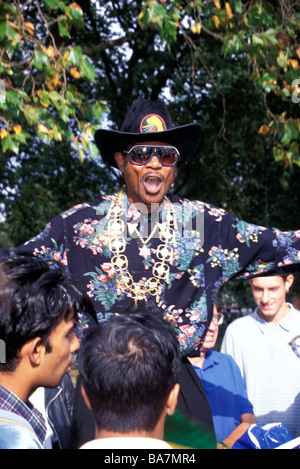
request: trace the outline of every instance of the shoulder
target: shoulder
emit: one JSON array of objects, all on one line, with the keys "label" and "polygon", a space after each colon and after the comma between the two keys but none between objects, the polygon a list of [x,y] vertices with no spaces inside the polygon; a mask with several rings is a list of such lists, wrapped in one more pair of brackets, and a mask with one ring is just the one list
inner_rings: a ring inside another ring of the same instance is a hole
[{"label": "shoulder", "polygon": [[[176,196],[172,196],[168,198],[171,201],[178,221],[183,223],[192,229],[203,230],[201,229],[210,230],[219,230],[228,223],[231,223],[231,217],[225,210],[198,200],[190,200],[186,198],[181,198]],[[190,220],[193,220],[193,225],[189,225]]]},{"label": "shoulder", "polygon": [[291,321],[292,321],[294,326],[292,327],[299,327],[300,323],[300,310],[296,309],[291,303],[287,303],[290,308],[289,317],[290,315]]},{"label": "shoulder", "polygon": [[20,416],[10,411],[0,410],[0,449],[43,449],[33,429],[27,420]]},{"label": "shoulder", "polygon": [[296,309],[293,305],[294,304],[288,303],[287,303],[289,306],[291,310],[291,312],[292,314],[298,316],[296,315],[300,314],[300,310]]},{"label": "shoulder", "polygon": [[168,196],[168,197],[172,204],[176,206],[181,207],[187,210],[192,210],[196,212],[201,212],[206,213],[211,216],[218,219],[222,219],[223,216],[229,215],[227,211],[211,204],[209,204],[199,200],[192,200],[174,195]]},{"label": "shoulder", "polygon": [[87,216],[90,214],[97,214],[98,216],[105,215],[107,212],[111,203],[112,196],[108,195],[96,200],[90,202],[86,202],[78,204],[59,214],[58,217],[65,219],[76,216],[81,216],[79,217]]},{"label": "shoulder", "polygon": [[107,213],[109,209],[111,201],[112,196],[104,196],[100,199],[89,202],[86,202],[78,204],[62,212],[51,219],[47,226],[45,231],[54,233],[65,228],[70,227],[76,226],[81,228],[83,225],[83,230],[86,225],[93,225],[99,222]]},{"label": "shoulder", "polygon": [[232,368],[238,368],[237,364],[236,363],[233,358],[229,355],[221,352],[216,351],[212,351],[211,359],[212,359],[217,363],[222,365],[222,369],[223,368],[226,366]]},{"label": "shoulder", "polygon": [[253,334],[253,329],[257,329],[257,323],[256,314],[255,312],[242,317],[238,318],[234,320],[227,326],[224,337],[224,340],[234,336],[234,340],[236,341],[240,340],[241,342],[244,338],[249,336],[249,330]]},{"label": "shoulder", "polygon": [[227,329],[242,328],[246,328],[250,325],[255,323],[256,321],[256,313],[254,312],[238,318],[233,320],[228,326]]}]

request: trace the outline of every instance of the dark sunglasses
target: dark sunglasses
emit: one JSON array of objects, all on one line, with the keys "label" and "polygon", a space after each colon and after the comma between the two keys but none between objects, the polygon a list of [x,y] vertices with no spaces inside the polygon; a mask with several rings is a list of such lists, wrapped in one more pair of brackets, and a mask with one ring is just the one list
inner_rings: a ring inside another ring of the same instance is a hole
[{"label": "dark sunglasses", "polygon": [[179,151],[175,147],[171,146],[163,146],[141,145],[135,145],[129,150],[124,150],[123,153],[129,155],[131,163],[135,165],[144,165],[150,162],[154,154],[156,155],[160,163],[164,166],[173,166],[180,158]]}]

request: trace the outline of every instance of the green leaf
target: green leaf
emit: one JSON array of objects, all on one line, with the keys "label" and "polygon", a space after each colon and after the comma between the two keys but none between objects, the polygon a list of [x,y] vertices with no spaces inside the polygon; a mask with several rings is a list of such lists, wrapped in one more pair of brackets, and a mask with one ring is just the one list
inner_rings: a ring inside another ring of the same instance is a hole
[{"label": "green leaf", "polygon": [[263,39],[259,36],[255,34],[253,34],[252,37],[252,43],[255,45],[263,45],[264,43]]},{"label": "green leaf", "polygon": [[103,113],[106,109],[106,103],[100,102],[96,102],[92,107],[92,112],[94,116],[98,119],[100,119]]},{"label": "green leaf", "polygon": [[45,5],[49,10],[56,9],[56,8],[61,10],[61,11],[65,12],[65,11],[67,7],[65,0],[44,0]]},{"label": "green leaf", "polygon": [[281,68],[285,68],[288,64],[288,58],[286,54],[282,51],[281,50],[277,58],[277,62],[278,64]]},{"label": "green leaf", "polygon": [[8,22],[9,21],[5,21],[0,23],[0,39],[5,39],[6,37],[17,42],[19,42],[19,36],[16,30],[12,28]]},{"label": "green leaf", "polygon": [[76,22],[82,22],[83,18],[83,13],[81,9],[77,3],[76,2],[72,2],[67,8],[66,11],[66,15],[72,20]]},{"label": "green leaf", "polygon": [[283,145],[285,145],[289,143],[291,141],[292,137],[292,130],[288,124],[285,124],[284,126],[284,130],[281,136],[280,140]]},{"label": "green leaf", "polygon": [[273,154],[276,162],[281,161],[284,159],[285,154],[283,150],[278,147],[274,147],[273,150]]},{"label": "green leaf", "polygon": [[233,0],[233,6],[235,14],[240,15],[242,14],[242,1],[240,0]]},{"label": "green leaf", "polygon": [[39,49],[37,47],[34,51],[33,55],[33,59],[32,62],[35,67],[39,70],[40,70],[49,63],[49,57],[43,52]]},{"label": "green leaf", "polygon": [[278,43],[278,41],[276,37],[277,31],[275,29],[271,28],[270,28],[263,34],[263,38],[267,40],[266,41],[274,45],[277,45]]},{"label": "green leaf", "polygon": [[60,103],[62,104],[58,107],[57,107],[59,114],[60,118],[65,122],[67,122],[70,115],[75,115],[75,109],[67,105],[69,104],[65,103]]},{"label": "green leaf", "polygon": [[26,139],[30,137],[30,134],[27,132],[23,131],[19,133],[15,133],[14,135],[14,139],[21,143],[26,144]]},{"label": "green leaf", "polygon": [[95,82],[95,78],[96,74],[94,66],[91,64],[89,62],[86,58],[82,58],[79,66],[81,72],[83,76],[94,82]]},{"label": "green leaf", "polygon": [[91,158],[94,158],[99,155],[99,151],[97,146],[93,143],[91,142],[87,145],[87,149]]},{"label": "green leaf", "polygon": [[65,37],[71,38],[70,32],[69,30],[69,26],[66,20],[62,20],[64,21],[60,21],[58,25],[59,27],[59,32],[60,36]]},{"label": "green leaf", "polygon": [[8,90],[6,93],[6,101],[16,107],[18,107],[21,105],[21,101],[20,96],[18,92],[12,90]]},{"label": "green leaf", "polygon": [[9,135],[3,139],[2,142],[2,147],[4,154],[7,150],[11,150],[13,153],[18,154],[19,152],[19,144],[12,139],[10,135]]},{"label": "green leaf", "polygon": [[34,107],[30,105],[26,105],[21,107],[21,111],[22,111],[29,125],[33,126],[34,125],[38,122],[39,118],[38,108]]}]

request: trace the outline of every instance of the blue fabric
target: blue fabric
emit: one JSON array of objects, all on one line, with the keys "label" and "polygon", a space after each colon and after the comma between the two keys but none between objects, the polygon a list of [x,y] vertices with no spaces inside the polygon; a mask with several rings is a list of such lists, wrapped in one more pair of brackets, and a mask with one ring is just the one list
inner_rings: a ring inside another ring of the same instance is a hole
[{"label": "blue fabric", "polygon": [[248,398],[244,381],[241,375],[239,368],[231,357],[222,353],[209,350],[202,369],[196,366],[194,368],[202,382],[211,408],[217,441],[220,441],[227,437],[240,423],[241,415],[245,413],[253,413],[253,407]]},{"label": "blue fabric", "polygon": [[283,444],[294,440],[286,425],[281,423],[271,423],[265,425],[259,424],[255,424],[251,425],[248,429],[235,443],[232,447],[232,449],[274,449]]},{"label": "blue fabric", "polygon": [[20,416],[12,412],[0,409],[0,449],[43,449],[35,433],[30,425],[27,420]]},{"label": "blue fabric", "polygon": [[27,423],[31,426],[38,438],[41,444],[44,444],[46,433],[46,426],[45,421],[41,413],[30,404],[30,401],[26,404],[15,394],[4,387],[0,385],[0,409],[5,410],[24,418]]}]

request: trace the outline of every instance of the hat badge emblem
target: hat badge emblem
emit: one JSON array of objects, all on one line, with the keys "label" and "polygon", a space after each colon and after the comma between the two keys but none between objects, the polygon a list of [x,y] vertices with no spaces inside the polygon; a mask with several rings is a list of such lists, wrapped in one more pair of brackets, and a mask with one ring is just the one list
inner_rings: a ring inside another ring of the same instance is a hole
[{"label": "hat badge emblem", "polygon": [[156,114],[148,114],[141,120],[140,127],[140,132],[143,133],[147,133],[158,132],[167,130],[167,127],[165,122],[163,118],[160,116]]}]

